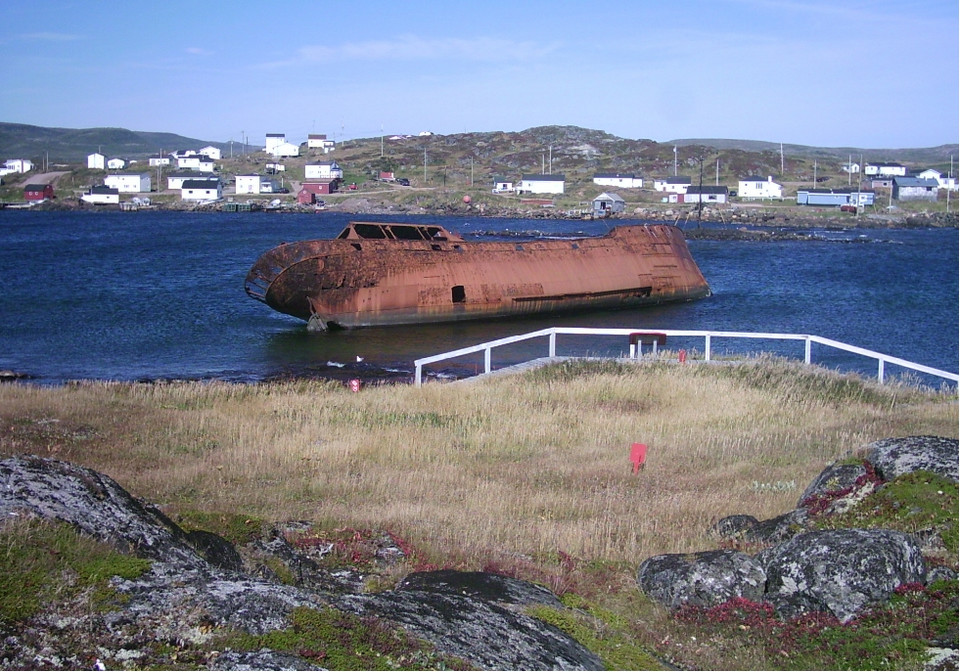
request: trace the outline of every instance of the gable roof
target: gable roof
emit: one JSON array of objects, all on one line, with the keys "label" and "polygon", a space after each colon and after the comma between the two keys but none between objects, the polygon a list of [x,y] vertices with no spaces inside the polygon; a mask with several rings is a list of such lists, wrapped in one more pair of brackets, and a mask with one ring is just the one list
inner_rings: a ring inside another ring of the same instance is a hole
[{"label": "gable roof", "polygon": [[599,178],[607,178],[630,179],[635,179],[636,175],[632,174],[608,173],[596,173],[593,177],[594,179]]},{"label": "gable roof", "polygon": [[687,190],[687,194],[728,194],[728,187],[721,185],[718,186],[710,185],[699,186],[695,185],[691,185]]},{"label": "gable roof", "polygon": [[940,183],[933,179],[910,177],[894,177],[893,182],[900,187],[915,187],[938,188]]},{"label": "gable roof", "polygon": [[616,202],[625,203],[625,200],[617,194],[613,194],[606,192],[599,195],[593,199],[594,202],[601,201],[609,201]]},{"label": "gable roof", "polygon": [[182,189],[201,189],[205,190],[210,189],[215,189],[219,187],[219,182],[215,182],[212,180],[199,179],[201,180],[185,180],[182,185]]},{"label": "gable roof", "polygon": [[561,174],[557,174],[553,175],[549,174],[537,174],[533,175],[523,175],[521,179],[525,181],[565,181],[565,176]]}]

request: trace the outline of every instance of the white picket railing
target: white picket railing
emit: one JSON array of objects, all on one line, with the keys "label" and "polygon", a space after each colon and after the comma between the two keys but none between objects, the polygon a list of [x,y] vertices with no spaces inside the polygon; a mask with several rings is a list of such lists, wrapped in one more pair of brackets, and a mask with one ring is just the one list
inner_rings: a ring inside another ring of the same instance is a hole
[{"label": "white picket railing", "polygon": [[415,360],[415,386],[422,386],[423,365],[480,352],[484,352],[484,373],[492,372],[492,350],[498,347],[542,337],[548,337],[548,357],[556,357],[556,341],[558,335],[622,336],[630,339],[630,357],[641,356],[643,342],[651,343],[656,353],[657,340],[664,337],[692,337],[704,339],[704,361],[710,361],[712,340],[720,338],[803,341],[805,345],[804,363],[812,364],[812,344],[818,344],[875,359],[878,363],[878,381],[884,383],[885,365],[890,364],[960,383],[960,375],[949,372],[815,335],[693,330],[605,328],[552,327],[537,331],[503,338]]}]

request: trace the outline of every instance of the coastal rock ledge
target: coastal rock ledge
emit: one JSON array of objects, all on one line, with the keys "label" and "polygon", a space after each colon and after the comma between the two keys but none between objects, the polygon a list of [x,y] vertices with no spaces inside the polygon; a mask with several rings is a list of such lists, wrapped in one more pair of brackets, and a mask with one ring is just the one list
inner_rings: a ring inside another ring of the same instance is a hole
[{"label": "coastal rock ledge", "polygon": [[[734,547],[739,543],[765,547],[751,555],[733,550],[719,550],[688,554],[667,554],[648,558],[638,566],[637,585],[651,599],[673,610],[686,606],[712,607],[737,598],[769,603],[779,618],[791,618],[814,612],[830,613],[844,624],[868,607],[888,600],[900,586],[957,578],[957,573],[941,562],[928,563],[924,556],[936,557],[943,549],[941,535],[945,530],[929,529],[915,535],[887,529],[822,529],[817,522],[852,509],[857,503],[899,477],[918,471],[957,482],[958,440],[928,435],[884,439],[865,446],[846,459],[829,466],[808,485],[794,510],[770,520],[758,521],[750,515],[739,514],[720,519],[711,532]],[[947,641],[931,641],[929,645],[953,650],[952,660],[956,661],[957,637],[955,631]]]},{"label": "coastal rock ledge", "polygon": [[[323,669],[311,658],[262,648],[256,651],[207,651],[202,645],[217,631],[258,635],[290,628],[295,608],[331,609],[378,619],[430,643],[436,652],[461,659],[472,669],[586,670],[604,668],[598,657],[559,629],[526,615],[520,605],[535,603],[563,608],[557,596],[539,586],[487,573],[429,572],[410,575],[394,589],[373,594],[350,591],[362,586],[362,577],[349,576],[350,570],[328,570],[283,542],[279,533],[259,548],[261,555],[273,547],[272,563],[252,565],[227,541],[211,533],[186,532],[156,508],[133,497],[108,476],[71,463],[32,456],[17,456],[0,461],[0,526],[37,518],[65,523],[123,553],[150,560],[149,569],[135,579],[112,578],[110,586],[118,595],[106,608],[91,608],[89,594],[47,606],[22,629],[5,631],[0,646],[0,669],[90,669],[100,659],[111,667],[185,669],[176,657],[157,660],[157,643],[174,652],[181,646],[194,646],[190,667],[197,669]],[[293,586],[281,583],[266,565],[295,567],[298,577]]]}]

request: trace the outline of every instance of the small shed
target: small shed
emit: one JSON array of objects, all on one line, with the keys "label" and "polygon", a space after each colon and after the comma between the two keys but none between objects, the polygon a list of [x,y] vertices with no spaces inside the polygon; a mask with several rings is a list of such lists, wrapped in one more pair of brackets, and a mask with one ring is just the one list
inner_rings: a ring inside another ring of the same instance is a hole
[{"label": "small shed", "polygon": [[595,217],[604,217],[621,213],[625,210],[625,200],[617,194],[613,193],[603,192],[592,200],[592,212]]},{"label": "small shed", "polygon": [[728,187],[721,185],[710,185],[704,186],[692,185],[687,188],[686,192],[682,194],[678,194],[678,202],[687,203],[726,203],[728,199]]},{"label": "small shed", "polygon": [[563,194],[565,186],[565,176],[561,174],[541,174],[537,175],[522,175],[519,193],[544,193]]},{"label": "small shed", "polygon": [[24,198],[28,201],[40,201],[55,198],[53,186],[50,184],[29,184],[24,187]]},{"label": "small shed", "polygon": [[938,193],[939,185],[938,181],[934,179],[925,179],[910,177],[895,177],[893,180],[893,190],[892,199],[900,201],[927,201],[936,202]]},{"label": "small shed", "polygon": [[89,192],[81,196],[81,200],[86,203],[97,205],[116,205],[120,203],[119,191],[118,189],[103,185],[92,187]]}]

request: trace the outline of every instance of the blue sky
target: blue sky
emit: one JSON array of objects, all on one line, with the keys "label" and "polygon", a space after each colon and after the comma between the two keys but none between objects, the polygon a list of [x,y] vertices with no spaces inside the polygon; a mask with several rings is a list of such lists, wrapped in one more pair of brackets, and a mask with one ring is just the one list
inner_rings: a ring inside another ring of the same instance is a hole
[{"label": "blue sky", "polygon": [[684,2],[633,0],[475,2],[471,1],[361,0],[342,2],[270,1],[250,2],[39,0],[0,4],[0,121],[72,128],[107,126],[174,133],[209,141],[243,140],[262,146],[265,133],[285,133],[289,141],[304,142],[308,133],[325,133],[333,140],[417,132],[512,131],[552,124],[583,126],[631,139],[736,138],[811,145],[874,148],[928,147],[960,140],[958,0],[688,0]]}]

